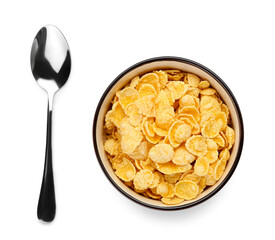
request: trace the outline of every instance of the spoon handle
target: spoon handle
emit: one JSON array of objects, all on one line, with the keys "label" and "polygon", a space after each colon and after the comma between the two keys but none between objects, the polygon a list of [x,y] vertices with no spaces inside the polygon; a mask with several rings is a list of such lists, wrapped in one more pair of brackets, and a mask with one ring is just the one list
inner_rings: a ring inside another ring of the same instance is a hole
[{"label": "spoon handle", "polygon": [[52,161],[52,126],[52,111],[49,107],[49,103],[48,105],[47,124],[47,131],[46,148],[45,159],[43,177],[40,193],[37,211],[37,218],[46,222],[50,222],[54,219],[56,211],[55,193],[54,184],[53,172]]}]

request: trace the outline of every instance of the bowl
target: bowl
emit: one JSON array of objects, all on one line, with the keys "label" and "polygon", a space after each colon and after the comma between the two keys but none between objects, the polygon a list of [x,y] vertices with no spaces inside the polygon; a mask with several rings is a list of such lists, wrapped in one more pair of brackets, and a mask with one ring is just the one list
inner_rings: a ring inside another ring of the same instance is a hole
[{"label": "bowl", "polygon": [[[117,190],[130,199],[141,205],[152,208],[163,210],[172,210],[183,209],[194,206],[207,200],[217,193],[228,181],[234,172],[238,164],[242,151],[244,134],[242,116],[237,102],[232,92],[222,79],[209,69],[202,65],[194,61],[178,57],[158,57],[142,61],[132,66],[127,69],[114,79],[103,94],[99,102],[95,113],[93,127],[93,135],[94,149],[99,163],[106,176]],[[165,205],[160,201],[147,198],[137,193],[125,185],[116,175],[105,153],[103,144],[105,136],[103,129],[105,115],[116,92],[124,86],[134,77],[157,69],[178,69],[187,72],[193,73],[209,81],[213,88],[215,88],[218,93],[228,107],[230,111],[233,127],[235,131],[235,143],[231,151],[231,155],[224,172],[221,178],[212,186],[208,188],[195,198],[195,199],[182,202],[181,204],[175,205]]]}]

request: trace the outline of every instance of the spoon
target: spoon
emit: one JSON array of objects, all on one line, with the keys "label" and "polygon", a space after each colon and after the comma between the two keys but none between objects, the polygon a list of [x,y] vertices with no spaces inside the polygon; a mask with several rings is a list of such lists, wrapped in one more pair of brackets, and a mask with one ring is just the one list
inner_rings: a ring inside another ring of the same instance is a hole
[{"label": "spoon", "polygon": [[34,77],[39,85],[47,92],[48,98],[47,129],[46,148],[43,177],[37,211],[37,218],[46,222],[50,222],[54,219],[56,210],[54,183],[52,161],[52,148],[51,144],[52,130],[52,112],[54,95],[67,81],[69,77],[71,69],[71,60],[69,47],[65,38],[59,29],[51,25],[46,25],[39,31],[33,41],[31,52],[31,69]]}]

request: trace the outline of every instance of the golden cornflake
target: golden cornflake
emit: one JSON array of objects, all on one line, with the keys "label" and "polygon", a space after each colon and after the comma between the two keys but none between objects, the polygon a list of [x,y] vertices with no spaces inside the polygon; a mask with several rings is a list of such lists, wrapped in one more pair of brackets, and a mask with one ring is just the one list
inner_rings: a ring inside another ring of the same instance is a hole
[{"label": "golden cornflake", "polygon": [[218,160],[218,151],[216,150],[208,150],[207,154],[203,157],[209,164],[214,162]]},{"label": "golden cornflake", "polygon": [[186,106],[188,107],[184,107],[180,109],[179,110],[179,114],[189,114],[193,116],[197,122],[200,120],[200,114],[198,110],[197,111],[196,107],[192,106]]},{"label": "golden cornflake", "polygon": [[216,113],[222,110],[219,103],[217,99],[216,99],[212,96],[203,96],[201,97],[200,106],[200,110],[201,114],[210,113]]},{"label": "golden cornflake", "polygon": [[156,188],[161,181],[161,176],[163,179],[163,177],[158,171],[154,171],[156,172],[153,172],[154,178],[152,184],[148,187],[152,188]]},{"label": "golden cornflake", "polygon": [[202,128],[206,122],[213,118],[215,119],[215,115],[212,113],[206,113],[202,115],[201,114],[200,125]]},{"label": "golden cornflake", "polygon": [[174,99],[178,99],[182,97],[187,91],[188,89],[188,84],[187,86],[184,82],[178,81],[172,81],[167,84],[167,87],[170,91]]},{"label": "golden cornflake", "polygon": [[189,152],[200,157],[204,156],[207,152],[207,144],[205,138],[200,135],[195,135],[187,139],[185,146]]},{"label": "golden cornflake", "polygon": [[148,95],[141,98],[139,98],[136,102],[136,104],[139,110],[138,113],[146,116],[151,117],[155,116],[154,108],[155,96],[151,95]]},{"label": "golden cornflake", "polygon": [[159,128],[161,128],[165,130],[169,130],[169,129],[173,122],[175,114],[173,107],[169,107],[171,106],[164,108],[157,111],[155,120],[156,124]]},{"label": "golden cornflake", "polygon": [[137,76],[133,78],[130,83],[130,87],[135,88],[136,88],[137,85],[140,79],[139,76]]},{"label": "golden cornflake", "polygon": [[219,158],[225,160],[223,161],[228,161],[230,157],[230,153],[228,149],[226,148],[222,150],[219,155]]},{"label": "golden cornflake", "polygon": [[142,170],[138,172],[137,172],[134,178],[133,184],[134,182],[134,187],[138,190],[144,190],[148,188],[153,182],[154,178],[154,176],[152,172],[148,170]]},{"label": "golden cornflake", "polygon": [[142,85],[146,83],[150,84],[154,87],[156,91],[159,91],[160,89],[159,77],[158,76],[156,73],[148,73],[144,75],[140,78],[140,79],[136,87],[137,90],[139,90]]},{"label": "golden cornflake", "polygon": [[143,138],[142,132],[137,128],[135,128],[130,124],[125,122],[121,124],[121,148],[122,152],[126,154],[130,154],[133,153],[136,148],[141,142]]},{"label": "golden cornflake", "polygon": [[207,174],[209,169],[209,165],[208,161],[203,158],[198,158],[195,163],[194,168],[194,172],[199,176],[203,176]]},{"label": "golden cornflake", "polygon": [[170,129],[168,133],[169,140],[171,144],[174,148],[177,148],[181,143],[186,141],[191,135],[191,130],[193,129],[189,126],[191,125],[186,124],[182,121],[177,121],[175,122],[174,122]]},{"label": "golden cornflake", "polygon": [[121,151],[120,145],[119,141],[116,140],[112,138],[110,138],[106,140],[104,146],[105,152],[106,150],[109,154],[115,156],[113,155],[118,155]]},{"label": "golden cornflake", "polygon": [[123,156],[121,155],[122,156],[115,157],[112,161],[112,166],[114,170],[118,169],[123,160]]},{"label": "golden cornflake", "polygon": [[112,116],[112,112],[111,110],[107,112],[105,116],[105,126],[107,129],[108,130],[113,130],[111,129],[115,128],[115,124],[111,121],[110,116],[111,114]]},{"label": "golden cornflake", "polygon": [[119,102],[117,102],[113,105],[112,110],[108,111],[110,112],[109,115],[109,119],[115,126],[120,127],[120,125],[125,116],[126,116],[124,111]]},{"label": "golden cornflake", "polygon": [[200,134],[200,130],[201,132],[200,126],[196,120],[193,116],[194,115],[183,113],[185,114],[179,114],[177,118],[182,121],[186,123],[187,124],[189,124],[192,128],[192,134],[195,135]]},{"label": "golden cornflake", "polygon": [[171,81],[177,81],[181,80],[184,75],[184,73],[179,70],[171,69],[173,70],[164,70],[167,74],[168,75],[168,79]]},{"label": "golden cornflake", "polygon": [[125,185],[131,188],[132,186],[133,188],[133,181],[124,181]]},{"label": "golden cornflake", "polygon": [[135,160],[133,164],[134,164],[137,170],[142,170],[143,169],[140,164],[140,160]]},{"label": "golden cornflake", "polygon": [[166,72],[159,70],[161,71],[158,71],[154,72],[159,76],[159,80],[160,86],[161,89],[165,87],[167,83],[168,80],[168,76]]},{"label": "golden cornflake", "polygon": [[203,156],[205,157],[203,157],[209,164],[215,162],[218,158],[218,147],[215,141],[211,139],[206,139],[207,146],[207,150],[208,150],[206,155]]},{"label": "golden cornflake", "polygon": [[207,89],[203,89],[200,93],[202,95],[209,95],[207,96],[214,95],[216,92],[216,90],[212,88],[205,88]]},{"label": "golden cornflake", "polygon": [[149,156],[151,160],[157,163],[164,163],[168,162],[173,159],[174,153],[173,147],[168,144],[162,143],[160,143],[151,148],[149,152]]},{"label": "golden cornflake", "polygon": [[194,172],[190,173],[188,173],[183,175],[180,179],[180,181],[184,180],[188,180],[192,181],[197,184],[198,184],[201,178],[202,177],[198,175]]},{"label": "golden cornflake", "polygon": [[206,186],[206,178],[205,177],[201,177],[199,182],[197,184],[199,188],[199,194],[203,191]]},{"label": "golden cornflake", "polygon": [[138,99],[138,91],[134,88],[129,87],[125,88],[120,92],[118,98],[119,96],[119,102],[123,109],[124,109],[128,106],[127,105],[133,102]]},{"label": "golden cornflake", "polygon": [[189,84],[189,86],[194,87],[198,87],[198,86],[200,82],[200,78],[194,74],[188,73],[187,73],[185,77],[185,80],[183,80]]},{"label": "golden cornflake", "polygon": [[147,189],[146,192],[149,197],[153,199],[161,199],[162,198],[161,195],[159,195],[152,193],[152,190],[151,189]]},{"label": "golden cornflake", "polygon": [[151,143],[156,144],[160,141],[161,137],[159,135],[155,134],[154,130],[152,126],[153,122],[154,123],[152,118],[144,118],[142,127],[142,131],[144,135],[145,136],[147,141]]},{"label": "golden cornflake", "polygon": [[131,154],[129,154],[130,157],[135,160],[142,160],[147,159],[149,149],[148,148],[148,142],[146,141],[142,141]]},{"label": "golden cornflake", "polygon": [[189,87],[188,91],[186,93],[195,97],[199,97],[199,95],[201,91],[202,90],[196,87]]},{"label": "golden cornflake", "polygon": [[216,183],[216,179],[214,177],[214,169],[217,163],[217,162],[213,163],[209,165],[209,170],[207,174],[207,175],[204,176],[206,180],[206,185],[208,186],[212,186]]},{"label": "golden cornflake", "polygon": [[224,148],[225,146],[225,148],[228,147],[228,142],[226,137],[224,133],[225,132],[220,131],[222,132],[219,133],[224,140],[225,144]]},{"label": "golden cornflake", "polygon": [[184,145],[175,149],[174,158],[173,156],[172,162],[178,165],[185,165],[193,162],[196,158],[195,156],[188,151]]},{"label": "golden cornflake", "polygon": [[128,104],[126,108],[125,109],[125,114],[129,117],[129,121],[133,126],[137,126],[142,120],[142,115],[138,114],[139,110],[138,106],[137,106],[136,102],[131,102],[133,103]]},{"label": "golden cornflake", "polygon": [[149,119],[143,123],[143,126],[144,130],[148,136],[153,137],[155,136],[155,132],[153,126],[151,125],[155,122],[149,120]]},{"label": "golden cornflake", "polygon": [[185,200],[182,198],[180,198],[176,196],[172,197],[174,198],[161,198],[161,200],[164,204],[169,205],[176,205],[181,203]]},{"label": "golden cornflake", "polygon": [[155,133],[154,137],[152,137],[147,134],[146,135],[146,131],[144,134],[146,138],[147,141],[153,144],[155,144],[159,143],[160,139],[161,141],[161,136],[160,136],[156,134]]},{"label": "golden cornflake", "polygon": [[166,182],[164,182],[159,184],[158,183],[157,189],[157,193],[163,197],[168,197],[170,198],[174,196],[174,185],[170,183]]},{"label": "golden cornflake", "polygon": [[213,186],[216,182],[216,180],[213,176],[209,175],[206,175],[204,176],[206,180],[206,186]]},{"label": "golden cornflake", "polygon": [[221,111],[225,113],[226,115],[227,121],[229,118],[229,113],[230,115],[228,107],[223,103],[221,106]]},{"label": "golden cornflake", "polygon": [[219,126],[221,131],[224,130],[227,125],[227,118],[226,113],[225,113],[221,111],[215,114],[215,119],[217,123],[218,127]]},{"label": "golden cornflake", "polygon": [[155,96],[156,95],[156,91],[154,87],[150,84],[142,84],[140,88],[139,87],[138,95],[139,93],[139,98],[141,98],[145,96],[151,95]]},{"label": "golden cornflake", "polygon": [[140,162],[140,166],[143,168],[141,169],[153,171],[155,170],[153,162],[149,159],[145,160],[141,160]]},{"label": "golden cornflake", "polygon": [[180,107],[192,106],[196,107],[196,101],[194,97],[194,96],[187,94],[186,94],[179,99],[179,103]]},{"label": "golden cornflake", "polygon": [[207,147],[208,151],[212,150],[213,151],[218,149],[217,143],[212,139],[206,139]]},{"label": "golden cornflake", "polygon": [[219,149],[221,149],[225,147],[225,141],[223,137],[222,137],[220,133],[218,134],[220,135],[218,135],[214,138],[213,139],[216,143],[218,145]]},{"label": "golden cornflake", "polygon": [[215,179],[215,180],[219,180],[223,173],[225,169],[226,165],[226,161],[224,159],[220,159],[222,160],[219,160],[215,166],[214,171],[214,175],[213,175]]},{"label": "golden cornflake", "polygon": [[165,108],[173,105],[174,103],[174,98],[173,100],[172,96],[169,91],[161,90],[158,94],[155,100],[156,109],[158,110],[159,109]]},{"label": "golden cornflake", "polygon": [[173,174],[165,174],[164,177],[165,181],[170,183],[175,184],[180,178],[182,174],[183,173],[175,173]]},{"label": "golden cornflake", "polygon": [[199,191],[199,188],[197,184],[192,181],[188,180],[184,180],[179,182],[175,185],[175,195],[178,197],[182,198],[186,200],[190,200],[196,197]]},{"label": "golden cornflake", "polygon": [[183,173],[191,169],[192,167],[192,165],[191,164],[181,165],[174,164],[174,163],[170,161],[171,162],[163,163],[157,163],[156,166],[157,170],[161,172],[161,173],[168,174]]},{"label": "golden cornflake", "polygon": [[216,137],[219,133],[219,132],[221,129],[215,118],[211,118],[213,119],[208,120],[203,126],[201,130],[202,136],[206,137],[207,138],[212,138]]},{"label": "golden cornflake", "polygon": [[153,129],[156,135],[157,134],[158,136],[165,137],[168,135],[168,131],[158,127],[155,122],[152,124]]},{"label": "golden cornflake", "polygon": [[209,87],[210,85],[210,83],[206,80],[201,81],[198,85],[198,88],[203,89],[205,89]]},{"label": "golden cornflake", "polygon": [[119,164],[116,170],[115,174],[121,179],[125,181],[129,181],[133,180],[136,173],[136,170],[133,164],[127,158],[123,158],[123,159],[122,163]]},{"label": "golden cornflake", "polygon": [[230,150],[232,147],[234,143],[235,139],[235,133],[233,129],[228,126],[227,126],[225,130],[225,134],[228,144],[228,149]]}]

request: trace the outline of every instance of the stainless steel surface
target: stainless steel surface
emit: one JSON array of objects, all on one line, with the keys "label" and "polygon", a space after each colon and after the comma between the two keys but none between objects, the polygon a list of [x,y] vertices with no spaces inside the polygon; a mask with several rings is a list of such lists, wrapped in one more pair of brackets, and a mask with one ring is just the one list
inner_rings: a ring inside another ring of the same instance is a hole
[{"label": "stainless steel surface", "polygon": [[49,101],[49,105],[50,111],[52,108],[52,100],[54,95],[66,82],[69,76],[71,68],[71,60],[69,47],[67,42],[65,38],[59,29],[51,25],[47,25],[41,29],[37,34],[33,42],[31,52],[31,67],[33,75],[36,80],[41,87],[48,93]]},{"label": "stainless steel surface", "polygon": [[40,29],[33,41],[31,52],[31,69],[34,77],[39,85],[47,92],[48,98],[48,111],[47,130],[46,149],[44,171],[37,212],[38,218],[44,221],[49,222],[53,220],[55,216],[55,211],[56,207],[55,200],[54,182],[53,178],[52,163],[51,136],[52,123],[51,125],[53,101],[55,93],[66,83],[69,77],[71,68],[71,63],[70,50],[67,41],[59,29],[52,25],[48,25]]}]

